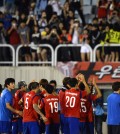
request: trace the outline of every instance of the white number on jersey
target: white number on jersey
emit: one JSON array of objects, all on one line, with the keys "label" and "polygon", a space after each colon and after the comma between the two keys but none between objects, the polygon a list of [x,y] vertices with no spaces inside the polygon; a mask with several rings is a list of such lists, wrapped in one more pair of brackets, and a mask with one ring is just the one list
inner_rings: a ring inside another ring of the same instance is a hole
[{"label": "white number on jersey", "polygon": [[30,98],[26,98],[25,103],[25,109],[28,109],[28,99]]},{"label": "white number on jersey", "polygon": [[81,102],[81,112],[86,113],[87,111],[87,109],[85,105],[85,102]]},{"label": "white number on jersey", "polygon": [[58,102],[54,102],[53,105],[51,101],[49,104],[51,109],[51,113],[58,112]]},{"label": "white number on jersey", "polygon": [[66,107],[74,107],[75,105],[76,98],[74,97],[72,97],[66,96],[66,101],[67,99],[66,103]]}]

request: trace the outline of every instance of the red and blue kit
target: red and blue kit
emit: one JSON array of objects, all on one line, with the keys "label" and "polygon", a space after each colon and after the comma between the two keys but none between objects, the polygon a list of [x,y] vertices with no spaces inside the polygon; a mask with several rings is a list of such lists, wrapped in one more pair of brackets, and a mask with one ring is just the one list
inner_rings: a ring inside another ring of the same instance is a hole
[{"label": "red and blue kit", "polygon": [[66,109],[65,114],[66,117],[71,117],[80,118],[80,91],[73,88],[72,89],[65,91],[65,105]]},{"label": "red and blue kit", "polygon": [[21,105],[18,104],[18,103],[23,96],[24,96],[25,92],[26,91],[22,91],[18,90],[15,92],[15,94],[13,98],[13,107],[18,110],[23,110],[23,107],[22,109]]},{"label": "red and blue kit", "polygon": [[48,120],[49,121],[45,123],[47,124],[56,123],[59,123],[60,122],[59,117],[58,109],[59,97],[57,95],[53,95],[51,94],[42,99],[40,104],[40,108],[45,110],[45,115]]},{"label": "red and blue kit", "polygon": [[38,97],[34,91],[31,91],[25,94],[23,100],[24,98],[24,105],[23,118],[23,122],[28,122],[37,121],[38,119],[38,115],[34,109],[33,106],[33,104],[37,104],[38,105],[40,97],[39,99],[39,95]]},{"label": "red and blue kit", "polygon": [[65,91],[60,90],[59,95],[60,108],[60,112],[61,114],[65,114],[66,107],[65,104]]}]

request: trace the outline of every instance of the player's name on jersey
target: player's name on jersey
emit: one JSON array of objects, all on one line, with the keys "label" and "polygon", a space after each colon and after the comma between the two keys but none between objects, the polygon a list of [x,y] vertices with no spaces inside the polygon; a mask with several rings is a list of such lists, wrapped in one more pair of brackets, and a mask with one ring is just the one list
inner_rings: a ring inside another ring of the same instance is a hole
[{"label": "player's name on jersey", "polygon": [[79,94],[76,93],[66,92],[66,94],[68,94],[76,96]]},{"label": "player's name on jersey", "polygon": [[57,100],[58,102],[58,98],[48,98],[50,99],[46,99],[46,101]]},{"label": "player's name on jersey", "polygon": [[80,98],[82,99],[79,100],[83,101],[87,101],[87,99]]}]

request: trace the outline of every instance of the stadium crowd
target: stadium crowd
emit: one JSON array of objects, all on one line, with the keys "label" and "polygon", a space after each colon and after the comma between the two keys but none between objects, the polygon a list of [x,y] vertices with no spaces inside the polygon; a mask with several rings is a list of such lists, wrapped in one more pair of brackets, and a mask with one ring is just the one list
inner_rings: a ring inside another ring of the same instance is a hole
[{"label": "stadium crowd", "polygon": [[[82,9],[82,3],[78,0],[66,0],[62,5],[60,0],[5,0],[5,10],[0,12],[0,44],[5,44],[7,43],[12,45],[16,49],[21,43],[23,46],[21,49],[19,57],[21,61],[46,61],[50,60],[51,54],[48,48],[44,47],[39,47],[35,44],[47,44],[51,45],[54,49],[60,44],[68,44],[68,46],[68,47],[60,49],[58,55],[58,61],[90,61],[90,51],[86,44],[89,44],[93,51],[96,45],[101,44],[102,47],[97,49],[96,54],[97,61],[110,62],[116,62],[120,60],[120,56],[119,53],[120,49],[119,45],[120,41],[120,2],[117,0],[99,0],[97,6],[96,10],[94,10],[94,16],[91,22],[86,22],[85,16]],[[0,61],[7,61],[11,60],[11,53],[9,49],[5,47],[0,47]],[[78,49],[77,47],[70,48],[69,45],[70,44],[82,44],[82,47]],[[118,47],[109,46],[111,44],[118,44]],[[79,13],[76,15],[76,11]],[[104,45],[107,44],[107,47]],[[29,47],[28,45],[32,45]]]}]

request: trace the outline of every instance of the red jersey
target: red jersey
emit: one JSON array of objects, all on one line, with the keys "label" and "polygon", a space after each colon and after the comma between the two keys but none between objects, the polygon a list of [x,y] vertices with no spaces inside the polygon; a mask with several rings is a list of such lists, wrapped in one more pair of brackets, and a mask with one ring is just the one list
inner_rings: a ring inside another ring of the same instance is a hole
[{"label": "red jersey", "polygon": [[40,104],[40,108],[45,110],[45,115],[48,120],[49,121],[44,124],[60,123],[58,122],[60,122],[58,110],[59,97],[56,95],[51,94],[42,99]]},{"label": "red jersey", "polygon": [[61,114],[65,114],[66,107],[65,106],[65,98],[64,100],[65,96],[65,91],[60,90],[59,93],[59,97],[60,109],[61,107],[60,112]]},{"label": "red jersey", "polygon": [[13,98],[13,107],[17,110],[23,111],[21,110],[23,110],[21,105],[18,104],[18,103],[23,96],[24,96],[25,92],[26,91],[17,90],[15,93],[14,97]]},{"label": "red jersey", "polygon": [[39,95],[38,97],[34,91],[31,91],[27,93],[24,95],[23,101],[24,99],[24,103],[23,118],[23,122],[28,122],[37,121],[38,119],[38,115],[36,111],[34,110],[33,105],[33,104],[37,104],[38,106],[40,97]]},{"label": "red jersey", "polygon": [[88,101],[89,101],[87,96],[88,96],[86,91],[80,91],[80,122],[86,122],[87,120],[89,108]]},{"label": "red jersey", "polygon": [[65,91],[65,105],[66,109],[65,114],[66,117],[71,117],[80,118],[80,90],[77,90],[73,88],[70,89]]},{"label": "red jersey", "polygon": [[93,122],[94,121],[93,112],[92,102],[96,100],[97,99],[97,95],[93,95],[92,94],[88,95],[88,105],[89,109],[88,113],[88,117],[87,121],[89,122]]}]

